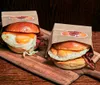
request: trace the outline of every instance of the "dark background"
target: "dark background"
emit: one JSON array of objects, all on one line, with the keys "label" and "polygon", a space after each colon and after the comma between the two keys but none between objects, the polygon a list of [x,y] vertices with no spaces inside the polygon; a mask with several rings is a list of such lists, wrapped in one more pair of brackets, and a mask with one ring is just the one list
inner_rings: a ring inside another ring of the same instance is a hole
[{"label": "dark background", "polygon": [[40,26],[45,29],[48,30],[52,30],[54,22],[57,22],[69,24],[74,24],[83,25],[92,26],[92,29],[95,31],[100,31],[100,0],[2,0],[2,2],[0,4],[0,11],[15,11],[32,10],[36,10],[38,14]]}]

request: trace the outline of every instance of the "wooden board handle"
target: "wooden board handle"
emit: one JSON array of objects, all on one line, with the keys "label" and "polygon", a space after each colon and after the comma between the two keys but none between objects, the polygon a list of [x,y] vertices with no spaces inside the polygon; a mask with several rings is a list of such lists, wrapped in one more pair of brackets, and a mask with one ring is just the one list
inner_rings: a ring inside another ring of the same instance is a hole
[{"label": "wooden board handle", "polygon": [[83,72],[84,70],[84,74],[91,76],[99,80],[100,80],[100,72],[95,70],[84,69]]}]

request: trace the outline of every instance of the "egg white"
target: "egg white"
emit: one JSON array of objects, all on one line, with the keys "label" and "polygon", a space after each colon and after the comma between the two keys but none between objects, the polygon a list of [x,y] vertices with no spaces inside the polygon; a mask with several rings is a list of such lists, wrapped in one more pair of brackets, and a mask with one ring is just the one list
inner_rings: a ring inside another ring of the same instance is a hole
[{"label": "egg white", "polygon": [[88,49],[84,49],[86,50],[83,50],[79,52],[73,52],[70,54],[68,54],[65,56],[64,57],[55,55],[50,51],[48,51],[49,56],[54,59],[56,60],[63,61],[69,60],[81,57],[83,55],[90,50]]},{"label": "egg white", "polygon": [[21,48],[25,50],[30,50],[28,49],[33,48],[33,50],[36,45],[36,35],[33,39],[32,37],[29,42],[24,44],[20,44],[16,42],[16,35],[10,34],[2,34],[1,36],[5,43],[6,43],[10,46],[18,48]]}]

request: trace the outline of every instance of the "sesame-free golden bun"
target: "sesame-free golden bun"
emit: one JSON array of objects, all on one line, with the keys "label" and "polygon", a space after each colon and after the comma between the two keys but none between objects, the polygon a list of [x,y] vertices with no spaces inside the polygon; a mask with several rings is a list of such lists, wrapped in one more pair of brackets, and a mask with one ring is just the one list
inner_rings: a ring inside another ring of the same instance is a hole
[{"label": "sesame-free golden bun", "polygon": [[62,61],[54,61],[54,64],[59,67],[65,69],[70,69],[71,70],[76,69],[80,69],[86,66],[86,64],[84,58],[81,57],[76,59],[60,62]]},{"label": "sesame-free golden bun", "polygon": [[90,47],[89,45],[74,41],[67,41],[65,42],[57,43],[56,45],[56,43],[52,45],[48,52],[48,56],[49,54],[50,58],[53,58],[50,60],[53,60],[54,64],[59,67],[65,69],[79,69],[85,67],[86,65],[84,58],[82,56],[84,55],[89,51]]},{"label": "sesame-free golden bun", "polygon": [[5,30],[11,32],[17,32],[30,33],[39,33],[40,31],[38,26],[37,25],[30,22],[15,22],[17,23],[13,23],[8,26],[7,27]]}]

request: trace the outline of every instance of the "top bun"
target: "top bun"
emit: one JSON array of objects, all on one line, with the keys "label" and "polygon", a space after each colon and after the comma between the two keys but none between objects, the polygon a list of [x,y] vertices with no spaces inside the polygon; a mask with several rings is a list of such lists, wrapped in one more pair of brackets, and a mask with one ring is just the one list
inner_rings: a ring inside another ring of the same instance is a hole
[{"label": "top bun", "polygon": [[89,48],[89,45],[78,42],[74,41],[66,41],[68,42],[63,42],[55,44],[53,44],[53,47],[58,50],[66,50],[79,51]]},{"label": "top bun", "polygon": [[13,32],[17,32],[30,33],[39,33],[40,31],[38,26],[37,25],[30,22],[15,22],[17,23],[13,23],[9,25],[6,29],[6,31]]}]

